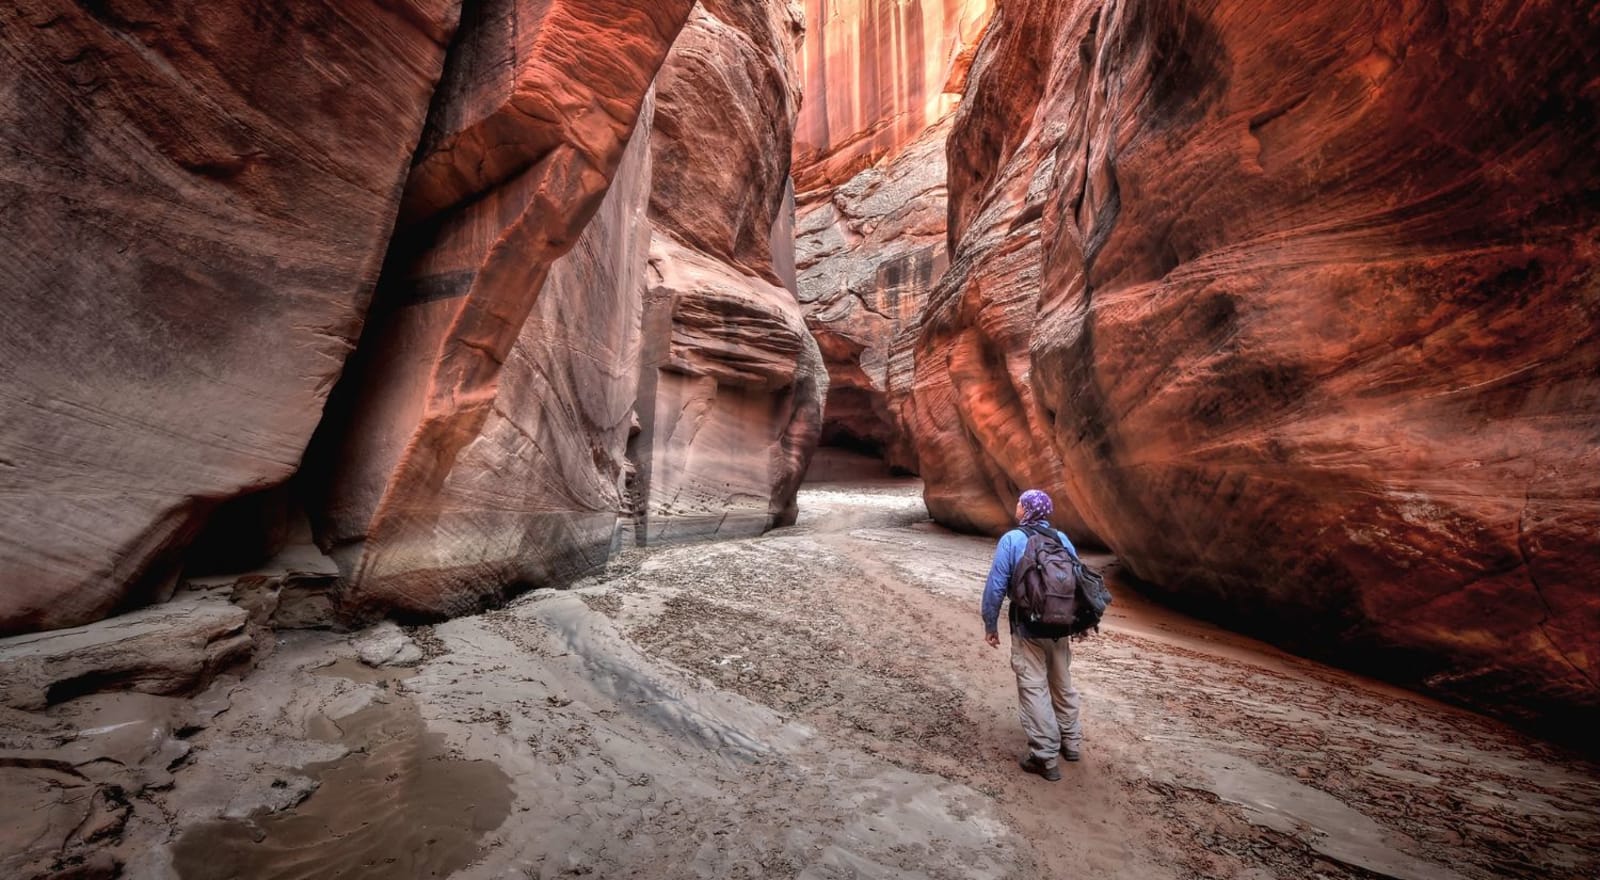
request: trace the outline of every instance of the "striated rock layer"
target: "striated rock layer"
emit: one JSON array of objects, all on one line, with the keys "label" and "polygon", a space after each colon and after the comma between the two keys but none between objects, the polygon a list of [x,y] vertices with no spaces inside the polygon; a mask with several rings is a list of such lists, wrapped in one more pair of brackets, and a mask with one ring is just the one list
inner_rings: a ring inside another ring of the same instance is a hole
[{"label": "striated rock layer", "polygon": [[754,534],[795,520],[795,494],[818,436],[827,378],[816,343],[807,331],[793,289],[793,198],[787,182],[798,85],[792,57],[801,27],[792,7],[704,0],[687,24],[658,80],[659,105],[651,140],[656,173],[649,206],[653,230],[643,326],[644,353],[638,400],[639,431],[631,443],[636,469],[631,487],[642,541]]},{"label": "striated rock layer", "polygon": [[796,244],[800,291],[809,326],[819,342],[831,377],[822,442],[875,452],[899,469],[916,470],[915,454],[897,405],[909,392],[912,331],[933,285],[947,264],[944,144],[949,132],[949,114],[961,92],[967,66],[993,6],[988,0],[920,0],[908,3],[814,0],[807,5],[808,25],[802,62],[808,88],[795,135],[795,176],[800,192]]},{"label": "striated rock layer", "polygon": [[[798,8],[778,1],[476,0],[465,5],[413,2],[402,14],[362,5],[253,11],[63,7],[37,1],[2,13],[0,48],[20,74],[1,99],[0,182],[17,208],[6,215],[4,317],[20,331],[1,348],[8,371],[0,445],[0,633],[65,626],[164,597],[179,574],[220,583],[273,557],[308,524],[333,567],[265,617],[328,626],[385,614],[430,618],[465,613],[529,585],[559,585],[605,561],[626,515],[762,529],[793,518],[793,496],[817,432],[825,376],[794,299],[792,129],[798,101]],[[647,293],[666,322],[657,350],[641,346]],[[657,137],[652,132],[654,82],[676,40]],[[253,573],[235,577],[246,592],[282,594],[289,586]]]},{"label": "striated rock layer", "polygon": [[[1018,44],[1019,34],[1048,42],[1048,35],[1014,25],[1015,7],[1006,6],[996,14],[996,36],[984,43],[970,81],[977,104],[959,109],[947,148],[949,163],[948,235],[953,256],[949,268],[931,294],[910,346],[911,378],[892,389],[891,408],[900,415],[925,482],[925,500],[933,517],[958,529],[996,534],[1010,526],[1017,496],[1026,488],[1043,488],[1055,499],[1055,523],[1079,542],[1094,544],[1101,540],[1078,512],[1065,481],[1050,424],[1035,395],[1028,345],[1037,318],[1040,278],[1040,217],[1048,192],[1040,171],[1048,151],[1065,127],[1061,121],[1032,117],[1049,73],[1039,67],[1041,56]],[[1058,3],[1046,27],[1057,27],[1070,9]],[[1004,87],[1011,101],[991,101],[989,92]]]},{"label": "striated rock layer", "polygon": [[410,176],[372,324],[336,400],[340,408],[319,433],[312,473],[323,489],[315,511],[319,540],[341,564],[346,610],[437,616],[463,613],[514,588],[571,577],[605,560],[621,507],[622,464],[636,379],[641,280],[647,238],[641,218],[650,183],[646,94],[689,10],[690,2],[493,0],[475,5],[464,21]]},{"label": "striated rock layer", "polygon": [[843,184],[857,173],[897,154],[950,114],[960,96],[968,64],[995,2],[990,0],[804,0],[806,33],[798,64],[806,96],[795,126],[796,187],[803,193]]},{"label": "striated rock layer", "polygon": [[[1592,723],[1600,709],[1600,386],[1600,201],[1599,19],[1585,7],[1554,2],[1289,4],[1220,2],[1060,3],[1024,0],[1002,4],[974,67],[950,149],[954,263],[1017,260],[1039,279],[1040,305],[989,339],[991,360],[1021,361],[1062,462],[1066,496],[1135,572],[1186,603],[1277,639],[1514,716]],[[941,336],[972,334],[1000,312],[976,283],[970,311],[948,302],[922,339],[917,369],[951,360],[950,392],[918,387],[927,426],[953,435],[951,415],[1019,387],[996,375],[962,388],[955,367],[961,349]],[[972,463],[930,477],[930,498],[996,494],[990,474],[1036,451],[984,437]],[[1005,211],[1036,229],[1036,243],[993,233],[988,214]]]},{"label": "striated rock layer", "polygon": [[0,634],[73,625],[164,595],[176,575],[181,551],[217,502],[293,474],[360,328],[394,218],[405,167],[415,147],[457,16],[452,0],[207,4],[97,4],[20,0],[0,9],[0,203],[0,325],[0,530]]}]

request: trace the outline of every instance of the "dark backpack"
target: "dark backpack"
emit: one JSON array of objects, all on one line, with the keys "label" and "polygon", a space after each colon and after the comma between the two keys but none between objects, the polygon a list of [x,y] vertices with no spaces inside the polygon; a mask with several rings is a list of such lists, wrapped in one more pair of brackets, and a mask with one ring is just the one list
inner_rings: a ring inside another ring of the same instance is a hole
[{"label": "dark backpack", "polygon": [[1112,600],[1101,575],[1082,563],[1080,559],[1063,545],[1053,529],[1022,525],[1021,530],[1027,535],[1027,543],[1011,574],[1009,596],[1024,622],[1049,628],[1063,628],[1068,635],[1078,636],[1097,629],[1106,608]]}]

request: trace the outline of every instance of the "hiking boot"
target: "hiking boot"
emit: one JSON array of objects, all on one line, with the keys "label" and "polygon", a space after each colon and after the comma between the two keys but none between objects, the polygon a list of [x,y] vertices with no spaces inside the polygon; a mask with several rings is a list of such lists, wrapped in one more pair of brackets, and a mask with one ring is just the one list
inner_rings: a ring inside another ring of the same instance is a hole
[{"label": "hiking boot", "polygon": [[1069,762],[1079,762],[1081,759],[1081,752],[1080,750],[1063,747],[1060,754],[1061,758]]},{"label": "hiking boot", "polygon": [[1026,772],[1039,775],[1048,781],[1059,781],[1062,777],[1060,770],[1054,763],[1046,763],[1031,755],[1019,760],[1019,766]]}]

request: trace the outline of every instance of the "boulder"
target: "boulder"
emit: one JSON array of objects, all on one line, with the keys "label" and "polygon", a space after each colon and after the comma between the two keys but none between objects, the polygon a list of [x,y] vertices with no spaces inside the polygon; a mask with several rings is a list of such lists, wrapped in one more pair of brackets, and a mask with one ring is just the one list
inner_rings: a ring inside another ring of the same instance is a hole
[{"label": "boulder", "polygon": [[352,643],[361,662],[372,667],[397,666],[413,666],[425,659],[422,650],[400,627],[392,622],[386,621],[378,624],[353,639]]},{"label": "boulder", "polygon": [[187,592],[172,601],[83,626],[0,639],[0,705],[32,711],[81,696],[109,690],[165,695],[193,693],[204,687],[219,671],[252,658],[256,646],[248,629],[249,613],[215,593]]},{"label": "boulder", "polygon": [[0,9],[0,62],[8,69],[0,101],[0,280],[0,374],[0,634],[77,625],[166,594],[177,574],[182,550],[218,502],[286,479],[293,473],[361,326],[396,212],[400,185],[414,151],[458,13],[455,0],[204,3],[74,3],[63,0],[16,0]]}]

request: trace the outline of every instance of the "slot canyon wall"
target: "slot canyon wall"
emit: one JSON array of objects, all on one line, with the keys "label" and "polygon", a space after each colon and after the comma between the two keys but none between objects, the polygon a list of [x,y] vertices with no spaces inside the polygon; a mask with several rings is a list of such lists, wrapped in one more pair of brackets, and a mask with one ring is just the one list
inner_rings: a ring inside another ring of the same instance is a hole
[{"label": "slot canyon wall", "polygon": [[639,229],[651,179],[649,89],[692,5],[689,0],[663,4],[488,1],[467,7],[406,187],[375,310],[312,450],[308,470],[318,542],[338,560],[349,610],[443,616],[471,611],[506,588],[560,581],[605,560],[622,503],[618,487],[636,377],[644,237]]},{"label": "slot canyon wall", "polygon": [[631,487],[643,540],[749,536],[795,520],[794,498],[817,440],[828,379],[815,341],[806,329],[795,294],[792,189],[788,181],[795,114],[801,102],[794,58],[804,29],[798,8],[788,3],[749,4],[738,0],[701,0],[659,78],[660,104],[650,146],[661,173],[650,197],[651,242],[644,319],[644,368],[640,388],[640,429],[634,441],[639,466]]},{"label": "slot canyon wall", "polygon": [[1021,473],[1043,481],[1057,467],[1073,512],[1137,574],[1182,604],[1287,645],[1507,715],[1585,729],[1600,708],[1600,350],[1600,153],[1600,15],[1557,2],[1295,4],[1147,0],[1135,3],[1002,1],[974,62],[948,146],[951,266],[932,298],[915,347],[916,382],[908,408],[931,511],[957,527],[994,531]]},{"label": "slot canyon wall", "polygon": [[253,5],[180,2],[159,10],[23,0],[0,9],[0,57],[9,72],[0,96],[0,254],[0,367],[0,634],[78,624],[160,597],[171,586],[186,547],[217,502],[280,482],[293,475],[360,329],[380,268],[407,171],[459,13],[451,0],[426,0],[399,8],[373,1]]},{"label": "slot canyon wall", "polygon": [[[734,518],[749,532],[793,518],[793,495],[815,440],[827,381],[793,295],[788,152],[799,81],[793,67],[799,23],[790,4],[540,0],[386,3],[86,8],[39,0],[0,12],[0,54],[19,75],[0,95],[0,184],[14,208],[2,218],[6,383],[0,391],[0,634],[73,626],[169,596],[185,569],[253,566],[307,527],[338,568],[325,600],[342,619],[462,614],[529,586],[562,584],[604,562],[637,517]],[[694,114],[711,107],[744,109],[748,126],[732,144]],[[673,327],[669,352],[646,351],[643,326],[665,320]],[[658,412],[701,410],[666,429]],[[679,537],[660,526],[641,538]]]},{"label": "slot canyon wall", "polygon": [[916,452],[897,405],[912,381],[910,345],[929,293],[946,266],[945,143],[967,69],[993,5],[991,0],[806,0],[806,39],[801,57],[806,96],[796,127],[794,169],[798,208],[795,242],[799,287],[808,325],[820,344],[830,379],[822,441],[855,446],[881,455],[897,469],[917,470]]}]

